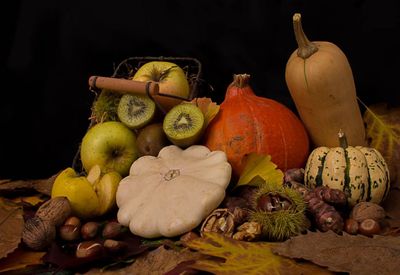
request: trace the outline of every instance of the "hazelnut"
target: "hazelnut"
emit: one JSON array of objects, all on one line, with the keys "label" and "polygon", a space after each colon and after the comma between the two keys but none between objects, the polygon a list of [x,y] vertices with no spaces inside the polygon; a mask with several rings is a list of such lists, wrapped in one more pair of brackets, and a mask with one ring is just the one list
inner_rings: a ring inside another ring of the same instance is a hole
[{"label": "hazelnut", "polygon": [[86,240],[94,238],[97,234],[100,226],[99,223],[95,222],[88,222],[84,224],[83,225],[81,228],[81,234],[82,238]]},{"label": "hazelnut", "polygon": [[349,234],[356,235],[358,233],[359,227],[359,223],[355,220],[351,218],[350,218],[345,221],[344,230]]},{"label": "hazelnut", "polygon": [[45,221],[48,220],[48,221],[56,226],[61,226],[59,225],[63,224],[67,217],[71,215],[72,210],[69,201],[66,197],[54,197],[47,201],[43,204],[40,206],[35,215]]},{"label": "hazelnut", "polygon": [[47,221],[45,221],[38,217],[34,217],[26,221],[22,234],[22,239],[25,244],[30,248],[34,250],[42,250],[49,246],[55,239],[56,233],[55,225]]},{"label": "hazelnut", "polygon": [[127,246],[128,245],[124,242],[110,239],[106,239],[103,245],[107,250],[108,251],[112,253],[116,253],[120,252],[126,248]]},{"label": "hazelnut", "polygon": [[366,219],[373,219],[378,222],[380,222],[384,219],[386,215],[385,211],[383,207],[375,203],[369,202],[360,202],[354,206],[349,216],[359,222],[361,222]]},{"label": "hazelnut", "polygon": [[381,229],[379,224],[380,223],[373,219],[364,219],[359,225],[359,232],[364,235],[366,236],[370,236],[375,235],[380,233]]},{"label": "hazelnut", "polygon": [[62,225],[59,229],[59,234],[60,238],[66,241],[73,241],[79,239],[80,235],[80,232],[78,227],[73,225],[67,224],[69,225]]},{"label": "hazelnut", "polygon": [[75,226],[79,228],[81,227],[81,222],[79,218],[74,216],[71,216],[69,217],[65,220],[64,225],[71,225]]},{"label": "hazelnut", "polygon": [[100,243],[93,241],[84,241],[80,243],[79,244],[76,249],[76,257],[79,258],[92,258],[101,256],[101,255],[103,251],[103,247]]},{"label": "hazelnut", "polygon": [[116,238],[124,231],[124,228],[120,223],[113,221],[109,222],[104,226],[102,233],[102,236],[107,239],[111,239]]}]

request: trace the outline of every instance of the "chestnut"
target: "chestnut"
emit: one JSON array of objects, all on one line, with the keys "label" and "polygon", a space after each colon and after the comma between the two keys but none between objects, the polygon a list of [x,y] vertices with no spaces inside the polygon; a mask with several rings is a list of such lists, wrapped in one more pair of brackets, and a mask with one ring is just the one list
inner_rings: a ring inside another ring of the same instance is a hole
[{"label": "chestnut", "polygon": [[355,220],[351,218],[348,218],[345,222],[344,229],[348,234],[355,235],[358,233],[359,229],[359,223]]},{"label": "chestnut", "polygon": [[66,241],[73,241],[79,239],[80,235],[80,232],[78,227],[74,225],[68,224],[69,225],[64,225],[60,226],[59,230],[59,234],[60,238]]},{"label": "chestnut", "polygon": [[88,240],[93,238],[97,235],[100,226],[99,223],[91,221],[92,222],[87,222],[81,226],[81,235],[84,240]]},{"label": "chestnut", "polygon": [[76,249],[76,257],[79,258],[89,258],[101,256],[101,255],[103,252],[103,247],[100,243],[93,241],[84,241],[80,243],[79,244]]},{"label": "chestnut", "polygon": [[113,221],[109,222],[104,226],[102,233],[102,236],[107,239],[112,239],[117,238],[124,230],[124,228],[120,223]]},{"label": "chestnut", "polygon": [[65,220],[64,225],[72,225],[77,227],[80,228],[81,224],[81,222],[79,218],[74,216],[71,216],[69,217]]},{"label": "chestnut", "polygon": [[364,219],[359,225],[359,232],[364,235],[366,236],[370,236],[375,235],[380,233],[381,229],[379,222],[373,219]]}]

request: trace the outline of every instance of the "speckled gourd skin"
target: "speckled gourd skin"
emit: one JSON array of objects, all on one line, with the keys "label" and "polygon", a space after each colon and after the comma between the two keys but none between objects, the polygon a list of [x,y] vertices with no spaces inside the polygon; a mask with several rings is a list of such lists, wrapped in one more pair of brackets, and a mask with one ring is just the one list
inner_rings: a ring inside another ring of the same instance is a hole
[{"label": "speckled gourd skin", "polygon": [[390,187],[390,181],[388,168],[386,163],[380,152],[373,148],[358,146],[354,147],[350,146],[346,148],[338,147],[331,148],[325,147],[319,147],[313,150],[310,155],[306,164],[304,177],[305,183],[308,187],[326,186],[344,191],[348,197],[348,202],[351,207],[361,201],[370,201],[378,204],[382,202],[386,197]]}]

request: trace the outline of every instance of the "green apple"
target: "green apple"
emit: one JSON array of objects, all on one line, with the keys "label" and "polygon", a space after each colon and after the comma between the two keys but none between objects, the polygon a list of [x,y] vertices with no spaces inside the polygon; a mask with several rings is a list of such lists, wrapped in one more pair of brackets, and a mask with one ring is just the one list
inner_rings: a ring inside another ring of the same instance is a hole
[{"label": "green apple", "polygon": [[80,155],[83,166],[87,173],[95,165],[99,165],[103,174],[114,170],[122,176],[128,175],[131,164],[138,158],[138,151],[136,141],[136,135],[127,127],[123,123],[115,121],[106,121],[108,122],[99,123],[90,128],[85,135],[82,140],[80,151]]},{"label": "green apple", "polygon": [[[182,98],[189,99],[190,93],[190,88],[188,80],[184,71],[176,64],[171,62],[163,61],[151,61],[142,65],[137,71],[134,75],[132,79],[138,81],[146,82],[151,81],[157,82],[159,86],[159,93],[177,96]],[[167,111],[182,101],[171,98],[164,97],[160,96],[155,96],[154,99]]]}]

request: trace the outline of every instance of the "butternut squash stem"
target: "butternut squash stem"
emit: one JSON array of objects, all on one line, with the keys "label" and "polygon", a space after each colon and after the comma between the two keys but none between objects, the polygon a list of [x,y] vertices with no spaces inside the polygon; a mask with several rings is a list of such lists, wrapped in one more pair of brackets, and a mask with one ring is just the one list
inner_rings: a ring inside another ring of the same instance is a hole
[{"label": "butternut squash stem", "polygon": [[295,37],[298,45],[298,48],[297,55],[302,58],[305,59],[309,57],[313,54],[318,51],[318,47],[313,43],[309,41],[303,30],[301,22],[301,14],[296,12],[293,16],[293,25]]},{"label": "butternut squash stem", "polygon": [[340,147],[343,147],[341,148],[345,149],[349,146],[348,145],[347,139],[344,132],[340,129],[338,135]]}]

